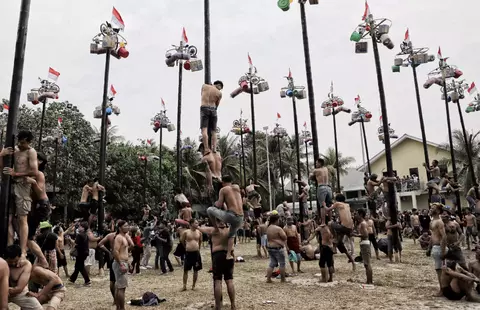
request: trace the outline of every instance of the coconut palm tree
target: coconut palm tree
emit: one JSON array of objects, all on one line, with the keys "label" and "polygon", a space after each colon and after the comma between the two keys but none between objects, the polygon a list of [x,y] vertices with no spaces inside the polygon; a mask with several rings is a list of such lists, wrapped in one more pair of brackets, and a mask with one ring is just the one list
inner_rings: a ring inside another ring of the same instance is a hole
[{"label": "coconut palm tree", "polygon": [[238,138],[234,136],[230,136],[230,134],[226,134],[228,135],[222,136],[218,139],[217,146],[219,152],[222,158],[222,175],[230,175],[235,179],[240,180],[240,173],[237,154],[237,148],[236,146]]},{"label": "coconut palm tree", "polygon": [[[340,175],[344,175],[348,173],[347,169],[351,164],[355,162],[354,158],[350,156],[346,157],[343,157],[341,152],[338,153],[338,166],[336,162],[335,149],[331,147],[328,147],[324,154],[320,154],[321,157],[323,157],[326,166],[329,172],[329,178],[332,188],[335,188],[336,184],[336,169],[338,168],[340,172]],[[341,190],[340,188],[336,190]]]},{"label": "coconut palm tree", "polygon": [[[480,174],[480,130],[472,134],[468,137],[468,145],[465,141],[463,134],[461,130],[454,130],[452,133],[453,143],[455,158],[458,171],[458,181],[466,191],[467,190],[472,187],[471,168],[474,171],[477,178]],[[470,148],[471,152],[473,167],[469,166],[467,153]],[[445,149],[449,149],[450,147],[448,143],[444,143],[439,147]],[[449,165],[451,162],[451,158],[445,158],[441,160]]]},{"label": "coconut palm tree", "polygon": [[[115,124],[115,126],[112,126],[108,127],[107,132],[107,140],[106,138],[107,144],[116,143],[120,143],[125,141],[125,139],[123,136],[119,135],[118,134],[118,128]],[[93,126],[93,128],[95,132],[95,136],[96,136],[98,140],[100,140],[101,134],[101,132],[97,127]]]}]

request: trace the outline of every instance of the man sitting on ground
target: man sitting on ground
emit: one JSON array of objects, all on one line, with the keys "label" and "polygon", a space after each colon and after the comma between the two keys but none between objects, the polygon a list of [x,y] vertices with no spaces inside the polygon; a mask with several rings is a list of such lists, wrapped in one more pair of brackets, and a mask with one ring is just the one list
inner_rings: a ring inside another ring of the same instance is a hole
[{"label": "man sitting on ground", "polygon": [[8,310],[8,306],[9,286],[9,270],[8,265],[4,259],[0,258],[0,310]]},{"label": "man sitting on ground", "polygon": [[43,287],[39,293],[35,293],[29,292],[29,295],[34,297],[38,299],[41,304],[46,304],[46,310],[57,310],[65,297],[66,290],[64,286],[62,281],[59,276],[50,270],[42,268],[38,266],[34,266],[31,273],[30,281]]},{"label": "man sitting on ground", "polygon": [[473,290],[474,283],[480,283],[480,279],[473,274],[468,272],[459,266],[457,264],[455,261],[447,261],[446,266],[442,267],[441,283],[441,287],[443,296],[450,300],[460,300],[465,296],[467,301],[475,302],[480,303],[480,298],[474,295]]}]

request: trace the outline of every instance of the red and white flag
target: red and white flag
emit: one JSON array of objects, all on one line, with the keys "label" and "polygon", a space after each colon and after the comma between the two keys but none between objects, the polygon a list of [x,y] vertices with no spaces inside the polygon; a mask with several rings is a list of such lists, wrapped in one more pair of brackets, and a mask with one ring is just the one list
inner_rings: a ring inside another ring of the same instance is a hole
[{"label": "red and white flag", "polygon": [[62,120],[62,118],[58,118],[58,127],[62,127],[63,118]]},{"label": "red and white flag", "polygon": [[146,142],[148,145],[152,145],[152,141],[153,143],[152,139],[147,139]]},{"label": "red and white flag", "polygon": [[407,28],[405,35],[404,42],[409,43],[410,41],[409,29]]},{"label": "red and white flag", "polygon": [[370,15],[370,11],[369,6],[367,1],[365,1],[365,9],[364,14],[362,18],[363,21],[365,21],[368,17]]},{"label": "red and white flag", "polygon": [[162,97],[161,100],[161,104],[164,111],[165,109],[165,103]]},{"label": "red and white flag", "polygon": [[438,60],[439,59],[443,59],[442,52],[441,51],[441,47],[439,47],[437,55]]},{"label": "red and white flag", "polygon": [[289,71],[288,78],[292,78],[292,74],[290,69],[289,67]]},{"label": "red and white flag", "polygon": [[383,120],[383,116],[381,115],[380,114],[379,121],[382,121]]},{"label": "red and white flag", "polygon": [[475,93],[476,92],[477,92],[476,86],[475,83],[476,82],[472,82],[470,86],[467,91],[469,91],[467,92],[471,95]]},{"label": "red and white flag", "polygon": [[188,44],[188,38],[186,32],[185,27],[183,27],[182,34],[182,42]]},{"label": "red and white flag", "polygon": [[111,23],[115,25],[113,26],[116,26],[116,28],[124,30],[125,26],[125,24],[120,14],[115,7],[113,7],[112,14],[112,18]]},{"label": "red and white flag", "polygon": [[355,104],[358,105],[360,104],[361,100],[360,101],[360,97],[358,94],[357,97],[355,99]]},{"label": "red and white flag", "polygon": [[248,52],[247,56],[248,54],[248,61],[251,68],[253,65],[252,59],[251,58]]},{"label": "red and white flag", "polygon": [[281,118],[280,112],[279,114],[277,111],[277,120]]},{"label": "red and white flag", "polygon": [[9,105],[5,103],[3,105],[3,109],[7,111],[8,113],[9,109]]},{"label": "red and white flag", "polygon": [[60,73],[52,68],[50,66],[48,74],[48,78],[56,82],[57,81],[59,76],[60,76]]},{"label": "red and white flag", "polygon": [[305,121],[303,125],[305,127],[307,127],[307,122]]},{"label": "red and white flag", "polygon": [[117,92],[114,87],[113,84],[110,86],[109,95],[109,97],[115,97],[115,96]]}]

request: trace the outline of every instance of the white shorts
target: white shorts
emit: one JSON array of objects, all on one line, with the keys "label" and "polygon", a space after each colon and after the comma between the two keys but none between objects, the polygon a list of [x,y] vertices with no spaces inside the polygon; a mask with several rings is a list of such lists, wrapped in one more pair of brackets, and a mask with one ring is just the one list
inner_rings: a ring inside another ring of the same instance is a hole
[{"label": "white shorts", "polygon": [[85,260],[85,266],[93,266],[95,263],[95,249],[89,249],[89,254],[88,256]]}]

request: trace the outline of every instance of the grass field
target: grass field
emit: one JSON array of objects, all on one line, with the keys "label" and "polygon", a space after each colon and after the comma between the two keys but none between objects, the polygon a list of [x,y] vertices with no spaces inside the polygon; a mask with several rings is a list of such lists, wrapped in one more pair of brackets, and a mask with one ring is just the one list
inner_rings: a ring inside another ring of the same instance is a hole
[{"label": "grass field", "polygon": [[[336,274],[333,283],[321,284],[316,276],[319,272],[318,261],[304,262],[301,267],[305,273],[287,279],[287,283],[280,283],[280,279],[271,284],[265,283],[265,272],[269,260],[256,258],[255,240],[250,243],[237,245],[235,253],[243,257],[247,262],[235,264],[234,280],[236,291],[237,309],[293,309],[297,310],[318,309],[397,309],[480,309],[480,305],[464,302],[450,302],[443,298],[432,297],[438,287],[433,265],[433,260],[425,255],[418,244],[414,246],[411,240],[405,241],[402,263],[390,264],[384,254],[379,262],[372,258],[375,289],[363,289],[360,284],[366,279],[363,265],[358,265],[354,273],[344,254],[335,255]],[[208,247],[201,250],[204,269],[200,272],[196,291],[179,292],[182,286],[182,268],[174,265],[175,271],[164,276],[155,270],[143,270],[141,275],[129,276],[129,286],[126,293],[127,300],[140,297],[145,291],[151,291],[168,300],[157,307],[151,307],[147,309],[211,309],[213,302],[212,279],[208,271],[211,264]],[[108,272],[105,277],[92,276],[92,287],[82,287],[83,280],[81,276],[75,285],[67,283],[67,296],[61,308],[66,310],[91,309],[115,309],[112,305],[112,298],[109,291]],[[224,285],[224,309],[230,309],[228,297]],[[69,261],[70,272],[73,271],[73,261]],[[473,254],[465,251],[469,258],[473,260]],[[188,285],[190,289],[192,279],[190,274]],[[127,306],[128,309],[138,308]],[[93,273],[98,273],[94,268]]]}]

